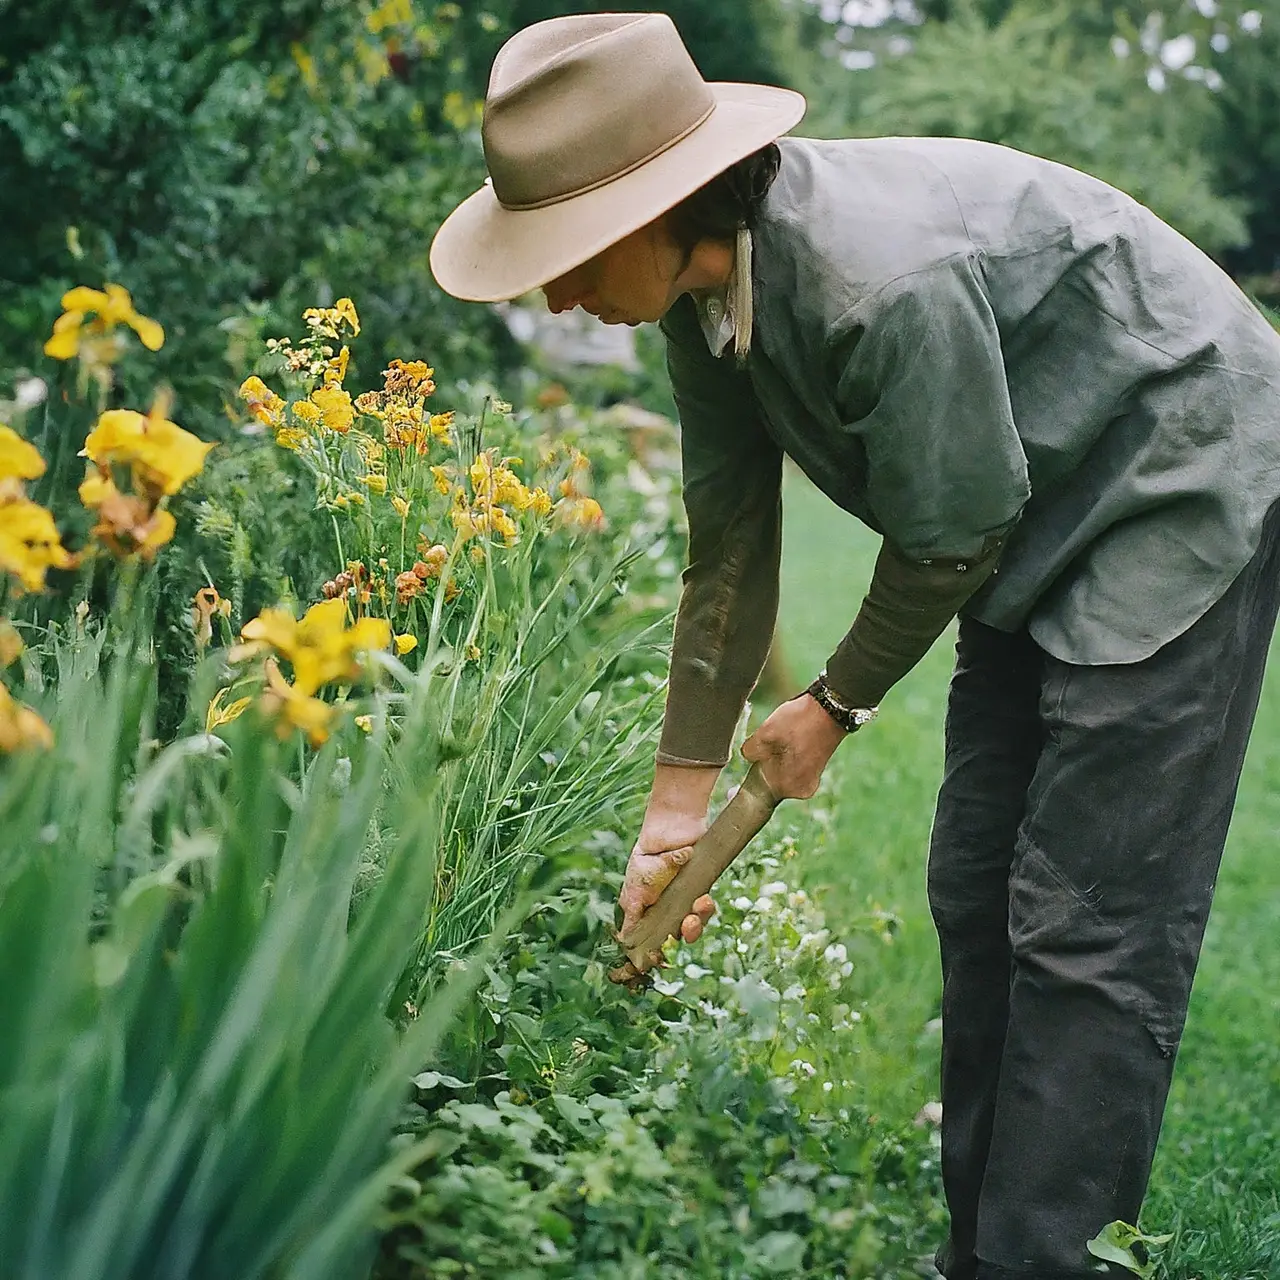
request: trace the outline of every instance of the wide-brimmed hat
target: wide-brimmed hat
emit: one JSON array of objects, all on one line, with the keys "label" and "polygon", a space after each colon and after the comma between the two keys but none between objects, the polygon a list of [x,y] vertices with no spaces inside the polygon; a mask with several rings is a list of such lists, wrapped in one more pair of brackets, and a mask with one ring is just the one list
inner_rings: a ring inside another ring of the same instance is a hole
[{"label": "wide-brimmed hat", "polygon": [[557,18],[535,24],[514,35],[499,51],[491,72],[482,130],[489,181],[451,213],[433,240],[429,261],[435,278],[446,291],[468,301],[506,301],[548,283],[668,211],[726,169],[787,132],[802,118],[806,103],[799,93],[769,86],[704,81],[667,15],[610,13]]}]

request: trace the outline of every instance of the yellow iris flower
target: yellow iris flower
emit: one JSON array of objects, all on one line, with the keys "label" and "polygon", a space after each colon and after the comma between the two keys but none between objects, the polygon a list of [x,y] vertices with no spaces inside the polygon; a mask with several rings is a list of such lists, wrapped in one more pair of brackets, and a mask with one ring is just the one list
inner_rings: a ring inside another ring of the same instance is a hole
[{"label": "yellow iris flower", "polygon": [[[106,284],[104,292],[83,286],[70,289],[62,298],[63,313],[54,324],[52,336],[44,345],[45,354],[57,359],[68,360],[79,354],[85,340],[103,336],[122,323],[131,327],[150,351],[157,351],[164,343],[164,329],[157,322],[136,312],[129,292],[119,285]],[[86,324],[86,317],[91,314],[95,317]]]},{"label": "yellow iris flower", "polygon": [[25,647],[20,635],[10,622],[4,621],[0,623],[0,670],[10,665],[20,657]]},{"label": "yellow iris flower", "polygon": [[6,686],[0,682],[0,752],[9,753],[31,747],[47,749],[54,745],[51,729],[35,711],[14,699]]},{"label": "yellow iris flower", "polygon": [[283,426],[276,431],[275,438],[277,445],[291,451],[298,451],[310,436],[302,428]]},{"label": "yellow iris flower", "polygon": [[6,425],[0,423],[0,480],[9,479],[23,480],[36,479],[44,473],[46,465],[38,450]]},{"label": "yellow iris flower", "polygon": [[390,625],[383,619],[365,618],[346,628],[347,604],[338,598],[313,605],[299,621],[283,609],[269,609],[243,627],[241,636],[250,643],[232,652],[233,661],[269,648],[290,662],[294,673],[294,686],[304,695],[313,695],[324,683],[349,682],[359,675],[358,655],[365,651],[387,649],[391,641]]},{"label": "yellow iris flower", "polygon": [[25,590],[33,592],[43,589],[48,568],[70,568],[75,561],[62,545],[53,517],[49,511],[18,493],[0,494],[0,569],[14,575]]},{"label": "yellow iris flower", "polygon": [[87,437],[81,454],[104,469],[114,464],[132,464],[136,486],[158,494],[173,495],[190,479],[202,470],[206,456],[215,445],[203,441],[165,418],[158,405],[146,416],[131,410],[107,410]]},{"label": "yellow iris flower", "polygon": [[171,540],[176,529],[175,519],[167,510],[153,506],[146,498],[120,492],[109,475],[94,471],[83,481],[78,490],[83,506],[97,512],[98,521],[92,532],[118,556],[141,555],[143,559],[150,560],[161,547]]},{"label": "yellow iris flower", "polygon": [[269,659],[266,664],[267,687],[263,695],[263,707],[276,724],[277,735],[284,739],[294,727],[303,730],[312,746],[318,747],[327,740],[335,711],[334,707],[320,699],[302,692],[296,683],[292,685],[284,678],[275,662]]},{"label": "yellow iris flower", "polygon": [[353,336],[358,336],[360,332],[360,322],[353,302],[348,296],[337,300],[332,308],[310,308],[303,312],[304,322],[315,331],[327,337],[337,339],[344,324]]}]

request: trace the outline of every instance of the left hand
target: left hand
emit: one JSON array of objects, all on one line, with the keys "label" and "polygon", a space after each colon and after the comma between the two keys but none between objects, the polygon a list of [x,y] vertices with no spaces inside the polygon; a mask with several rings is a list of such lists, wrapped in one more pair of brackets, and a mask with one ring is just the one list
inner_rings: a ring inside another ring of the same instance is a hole
[{"label": "left hand", "polygon": [[742,753],[746,761],[763,764],[766,781],[779,798],[809,799],[816,793],[824,768],[847,734],[807,692],[779,706],[743,744]]}]

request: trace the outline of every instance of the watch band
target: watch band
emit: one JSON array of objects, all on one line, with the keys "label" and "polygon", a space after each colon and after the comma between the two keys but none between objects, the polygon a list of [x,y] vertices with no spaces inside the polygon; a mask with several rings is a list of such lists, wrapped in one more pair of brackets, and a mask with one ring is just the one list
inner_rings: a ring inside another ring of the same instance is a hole
[{"label": "watch band", "polygon": [[846,704],[832,691],[826,681],[827,674],[824,669],[810,686],[807,691],[831,718],[847,733],[852,733],[877,718],[879,707],[853,707]]}]

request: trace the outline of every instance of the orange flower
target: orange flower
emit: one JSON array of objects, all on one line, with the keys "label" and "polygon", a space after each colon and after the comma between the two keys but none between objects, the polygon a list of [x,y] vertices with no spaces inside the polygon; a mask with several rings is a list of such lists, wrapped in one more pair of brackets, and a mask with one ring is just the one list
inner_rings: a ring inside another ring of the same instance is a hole
[{"label": "orange flower", "polygon": [[251,415],[259,422],[278,430],[282,426],[285,401],[263,383],[259,377],[251,376],[244,381],[238,391],[239,397],[245,401]]},{"label": "orange flower", "polygon": [[216,588],[212,584],[199,589],[194,595],[191,613],[197,651],[201,652],[212,641],[212,619],[215,614],[230,618],[232,607],[231,602],[221,597]]},{"label": "orange flower", "polygon": [[423,577],[412,569],[400,573],[395,580],[396,599],[399,605],[406,605],[423,592]]},{"label": "orange flower", "polygon": [[607,527],[607,521],[599,504],[595,499],[580,496],[563,499],[556,507],[556,514],[563,527],[579,532],[600,531]]},{"label": "orange flower", "polygon": [[96,511],[99,520],[91,532],[116,555],[122,557],[138,554],[145,560],[151,560],[160,548],[171,540],[176,528],[174,517],[166,510],[152,507],[146,500],[135,495],[121,493],[110,478],[92,472],[80,486],[79,493],[82,503],[88,508]]}]

